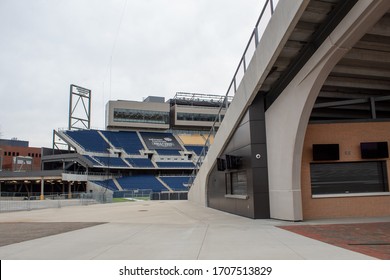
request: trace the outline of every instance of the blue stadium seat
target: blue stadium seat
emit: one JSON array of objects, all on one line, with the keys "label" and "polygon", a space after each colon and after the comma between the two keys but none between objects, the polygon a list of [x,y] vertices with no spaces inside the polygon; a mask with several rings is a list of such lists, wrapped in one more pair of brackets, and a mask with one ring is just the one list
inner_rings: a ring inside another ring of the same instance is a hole
[{"label": "blue stadium seat", "polygon": [[98,132],[97,130],[75,130],[73,131],[66,131],[65,134],[67,135],[80,145],[85,151],[96,152],[104,153],[108,153],[109,144],[104,140]]},{"label": "blue stadium seat", "polygon": [[92,157],[94,158],[103,165],[109,167],[129,167],[121,158],[113,157],[105,157],[96,156]]},{"label": "blue stadium seat", "polygon": [[114,179],[107,179],[109,180],[99,181],[90,181],[98,185],[111,190],[113,191],[117,191],[119,190],[115,184],[113,180]]},{"label": "blue stadium seat", "polygon": [[156,152],[160,155],[166,155],[170,156],[168,155],[175,156],[180,156],[180,154],[179,150],[167,149],[156,149]]},{"label": "blue stadium seat", "polygon": [[192,151],[196,153],[195,154],[199,156],[201,153],[204,147],[205,146],[195,145],[185,145],[185,147],[188,151]]},{"label": "blue stadium seat", "polygon": [[117,180],[121,187],[125,190],[138,190],[136,189],[142,190],[140,189],[147,190],[151,190],[154,192],[168,191],[168,189],[163,185],[161,183],[154,175],[136,175],[132,176],[124,177],[117,179]]},{"label": "blue stadium seat", "polygon": [[133,167],[138,168],[154,168],[154,166],[150,159],[146,158],[126,158],[125,160],[133,166]]},{"label": "blue stadium seat", "polygon": [[103,165],[91,156],[87,155],[83,155],[84,158],[93,163],[94,166],[98,165],[99,166]]},{"label": "blue stadium seat", "polygon": [[159,178],[171,188],[172,190],[177,191],[188,191],[188,189],[187,185],[190,177],[188,176],[160,176]]},{"label": "blue stadium seat", "polygon": [[111,143],[115,148],[122,148],[127,154],[132,155],[139,155],[141,150],[145,148],[139,138],[137,133],[132,131],[101,131],[103,134]]},{"label": "blue stadium seat", "polygon": [[194,168],[194,164],[191,162],[182,162],[179,161],[175,162],[156,162],[157,166],[161,168],[185,168],[190,169]]}]

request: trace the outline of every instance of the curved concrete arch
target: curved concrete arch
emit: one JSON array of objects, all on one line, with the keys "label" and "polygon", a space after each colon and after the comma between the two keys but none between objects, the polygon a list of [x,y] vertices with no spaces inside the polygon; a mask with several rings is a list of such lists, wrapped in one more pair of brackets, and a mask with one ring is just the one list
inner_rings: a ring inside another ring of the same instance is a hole
[{"label": "curved concrete arch", "polygon": [[[268,192],[261,193],[269,198],[270,218],[295,221],[303,219],[301,187],[301,170],[303,146],[308,123],[313,106],[323,84],[336,64],[356,43],[390,8],[390,0],[358,0],[341,22],[334,28],[332,33],[322,42],[315,52],[271,105],[265,113],[266,147],[266,161],[268,176]],[[191,188],[189,194],[189,200],[207,206],[209,177],[215,165],[216,160],[227,146],[238,129],[239,122],[254,101],[266,78],[294,27],[310,1],[306,0],[286,1],[275,12],[266,30],[242,80],[237,90],[235,98],[229,108],[214,140]],[[216,182],[217,188],[224,189],[220,182]],[[259,206],[247,204],[247,208]],[[253,204],[262,204],[256,200]],[[241,214],[234,209],[233,213]],[[260,176],[267,177],[267,173]],[[224,196],[222,192],[217,196]]]},{"label": "curved concrete arch", "polygon": [[301,71],[266,112],[267,143],[268,157],[269,184],[270,196],[270,212],[272,218],[287,220],[303,220],[301,201],[301,180],[300,176],[302,149],[307,126],[311,111],[317,96],[322,86],[333,67],[342,57],[348,51],[331,46],[332,50],[324,60],[323,54],[317,53]]},{"label": "curved concrete arch", "polygon": [[303,146],[306,130],[312,109],[322,86],[330,72],[337,63],[349,50],[389,8],[389,3],[385,1],[359,1],[336,29],[332,33],[290,83],[266,112],[268,163],[271,218],[296,221],[303,219],[301,195],[301,162]]}]

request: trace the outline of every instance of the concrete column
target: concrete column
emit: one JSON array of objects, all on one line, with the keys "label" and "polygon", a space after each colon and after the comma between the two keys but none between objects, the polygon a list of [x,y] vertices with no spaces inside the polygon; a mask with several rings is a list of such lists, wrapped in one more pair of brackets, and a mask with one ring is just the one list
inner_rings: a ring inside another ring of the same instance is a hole
[{"label": "concrete column", "polygon": [[72,197],[72,186],[73,182],[69,181],[68,186],[68,199],[71,199]]},{"label": "concrete column", "polygon": [[[268,159],[269,193],[270,195],[270,212],[271,218],[286,220],[298,221],[303,219],[301,196],[301,182],[300,178],[301,162],[301,158],[305,133],[312,107],[321,88],[332,67],[328,58],[324,60],[319,64],[309,62],[304,68],[312,68],[308,71],[301,71],[266,112],[266,128]],[[336,64],[336,57],[341,58],[347,50],[334,50],[332,58]]]},{"label": "concrete column", "polygon": [[40,200],[44,200],[44,177],[41,177],[41,187]]}]

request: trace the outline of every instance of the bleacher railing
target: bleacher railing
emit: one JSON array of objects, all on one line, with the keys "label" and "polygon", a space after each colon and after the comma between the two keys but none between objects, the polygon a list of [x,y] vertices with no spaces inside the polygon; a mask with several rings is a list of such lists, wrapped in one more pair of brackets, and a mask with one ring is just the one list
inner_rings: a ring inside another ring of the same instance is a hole
[{"label": "bleacher railing", "polygon": [[247,67],[255,52],[259,44],[260,39],[264,32],[266,27],[274,12],[275,8],[279,1],[280,0],[266,0],[262,9],[260,15],[252,32],[249,39],[232,79],[230,83],[227,91],[225,95],[224,102],[222,102],[217,115],[211,128],[209,132],[204,146],[199,156],[192,173],[190,177],[188,185],[191,187],[200,168],[211,144],[211,138],[214,137],[217,131],[217,124],[221,124],[221,113],[224,108],[228,109],[230,103],[229,98],[233,97],[233,98],[242,79],[245,74]]}]

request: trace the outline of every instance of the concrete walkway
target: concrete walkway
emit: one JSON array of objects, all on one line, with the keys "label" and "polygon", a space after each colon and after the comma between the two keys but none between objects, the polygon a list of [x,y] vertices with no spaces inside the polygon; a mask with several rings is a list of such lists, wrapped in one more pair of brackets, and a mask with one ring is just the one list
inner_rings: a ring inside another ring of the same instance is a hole
[{"label": "concrete walkway", "polygon": [[[216,259],[233,259],[300,260],[304,259],[323,260],[339,260],[374,259],[368,256],[334,246],[281,229],[276,226],[298,224],[273,220],[254,220],[233,215],[208,208],[203,208],[186,201],[146,201],[142,202],[118,203],[84,206],[75,206],[62,208],[6,213],[0,214],[0,223],[37,223],[58,225],[62,223],[103,223],[100,224],[0,247],[0,259],[5,260],[29,259],[76,260],[129,260],[133,259],[144,260],[172,260],[179,259],[186,260],[201,259],[205,260]],[[382,221],[384,219],[365,219],[365,221]],[[347,222],[351,220],[341,220],[338,222]]]}]

